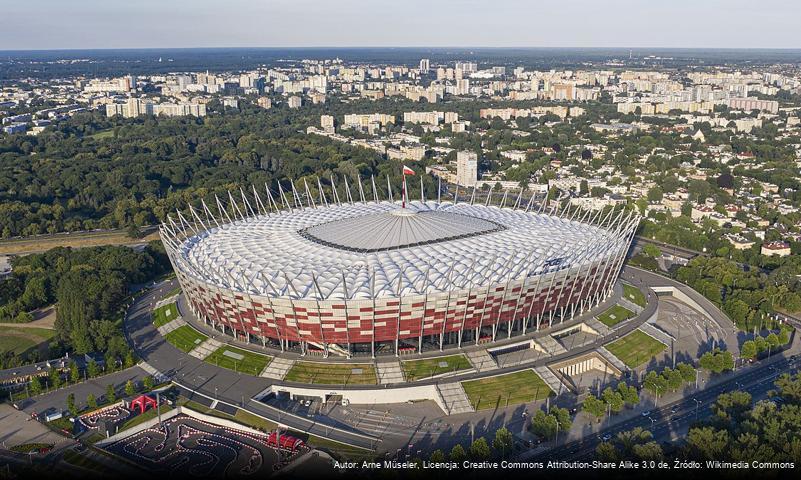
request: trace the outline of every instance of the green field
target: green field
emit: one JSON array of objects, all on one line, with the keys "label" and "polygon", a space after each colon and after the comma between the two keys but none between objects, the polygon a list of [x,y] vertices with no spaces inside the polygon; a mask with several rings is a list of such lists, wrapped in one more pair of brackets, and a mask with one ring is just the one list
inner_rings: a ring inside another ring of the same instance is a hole
[{"label": "green field", "polygon": [[[374,366],[371,364],[340,364],[309,362],[296,362],[288,372],[284,380],[306,383],[337,385],[348,384],[377,384]],[[362,372],[354,372],[353,369],[360,369]]]},{"label": "green field", "polygon": [[0,352],[12,352],[18,355],[30,350],[43,343],[49,342],[55,335],[55,330],[43,328],[5,327],[0,327]]},{"label": "green field", "polygon": [[645,307],[647,303],[645,295],[642,291],[635,287],[631,285],[623,284],[623,296],[628,300],[641,307]]},{"label": "green field", "polygon": [[402,363],[402,368],[407,381],[413,381],[428,378],[440,374],[474,368],[463,354],[427,359],[404,361]]},{"label": "green field", "polygon": [[[268,356],[229,346],[222,346],[206,358],[205,361],[212,364],[239,372],[246,373],[258,376],[270,362],[272,358]],[[241,359],[236,357],[241,355]]]},{"label": "green field", "polygon": [[466,381],[461,383],[471,403],[477,410],[494,408],[523,403],[546,398],[553,393],[544,381],[532,369],[526,369],[518,372],[476,380]]},{"label": "green field", "polygon": [[204,342],[207,338],[206,336],[198,332],[189,325],[182,325],[182,326],[166,334],[165,339],[179,349],[185,352],[189,352],[197,346]]},{"label": "green field", "polygon": [[164,305],[158,308],[153,311],[153,323],[156,328],[160,327],[170,322],[178,317],[178,312],[176,303],[169,303],[171,304]]},{"label": "green field", "polygon": [[611,327],[625,320],[634,316],[635,313],[619,305],[614,305],[605,311],[597,317],[600,322],[609,327]]},{"label": "green field", "polygon": [[102,130],[93,134],[88,136],[88,138],[91,138],[97,140],[105,139],[114,137],[114,133],[113,129],[105,129],[107,130]]},{"label": "green field", "polygon": [[666,345],[656,340],[640,330],[634,330],[633,332],[605,346],[608,350],[630,368],[634,368],[647,362],[656,355],[666,349]]},{"label": "green field", "polygon": [[151,409],[128,420],[118,427],[118,431],[121,431],[129,429],[133,427],[151,419],[156,418],[159,412],[163,415],[169,411],[173,410],[173,407],[166,405],[161,405],[159,410],[155,409]]}]

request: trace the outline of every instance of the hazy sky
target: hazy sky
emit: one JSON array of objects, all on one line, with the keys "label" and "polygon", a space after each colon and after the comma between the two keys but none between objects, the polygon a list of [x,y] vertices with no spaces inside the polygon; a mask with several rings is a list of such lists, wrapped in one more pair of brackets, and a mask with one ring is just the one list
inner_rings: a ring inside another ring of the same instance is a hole
[{"label": "hazy sky", "polygon": [[801,0],[392,0],[6,0],[0,10],[0,50],[72,48],[353,46],[636,47],[801,48]]}]

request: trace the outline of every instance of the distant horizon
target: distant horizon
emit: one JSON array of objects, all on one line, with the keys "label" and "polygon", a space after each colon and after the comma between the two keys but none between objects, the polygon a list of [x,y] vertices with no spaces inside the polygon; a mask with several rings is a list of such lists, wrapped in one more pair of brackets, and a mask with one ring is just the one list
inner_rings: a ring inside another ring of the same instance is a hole
[{"label": "distant horizon", "polygon": [[801,49],[797,22],[801,15],[801,3],[790,0],[676,0],[669,2],[648,2],[641,0],[572,0],[568,2],[532,2],[525,0],[486,2],[482,0],[406,0],[401,4],[340,0],[336,2],[313,0],[226,1],[224,8],[215,0],[141,0],[137,2],[29,0],[4,4],[4,25],[0,32],[1,51],[169,48],[260,48],[253,45],[270,45],[262,48],[359,48],[349,46],[370,44],[395,48],[459,48],[452,45],[485,45],[489,48],[591,48],[603,43],[605,48],[666,48]]},{"label": "distant horizon", "polygon": [[380,45],[358,46],[315,46],[194,46],[102,47],[60,48],[44,48],[0,49],[0,53],[31,52],[64,52],[97,51],[138,51],[179,50],[332,50],[412,50],[416,51],[425,50],[449,50],[453,49],[466,50],[597,50],[606,50],[641,51],[645,50],[660,51],[801,51],[801,47],[684,47],[662,46],[594,46],[590,47],[580,46],[490,46],[472,45],[460,46],[456,45],[442,46],[414,46]]}]

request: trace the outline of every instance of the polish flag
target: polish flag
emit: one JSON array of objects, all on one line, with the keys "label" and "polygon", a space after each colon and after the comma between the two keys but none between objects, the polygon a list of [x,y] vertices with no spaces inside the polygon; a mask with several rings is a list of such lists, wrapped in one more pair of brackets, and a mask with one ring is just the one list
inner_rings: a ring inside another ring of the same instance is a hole
[{"label": "polish flag", "polygon": [[404,165],[403,168],[403,175],[415,175],[415,172],[410,168]]}]

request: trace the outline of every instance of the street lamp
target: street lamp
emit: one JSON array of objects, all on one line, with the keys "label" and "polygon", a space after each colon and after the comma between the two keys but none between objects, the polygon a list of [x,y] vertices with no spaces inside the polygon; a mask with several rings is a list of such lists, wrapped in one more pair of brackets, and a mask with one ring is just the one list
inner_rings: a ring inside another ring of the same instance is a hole
[{"label": "street lamp", "polygon": [[695,418],[697,421],[698,417],[698,413],[699,407],[702,402],[698,400],[695,398],[692,400],[696,402],[696,409]]}]

